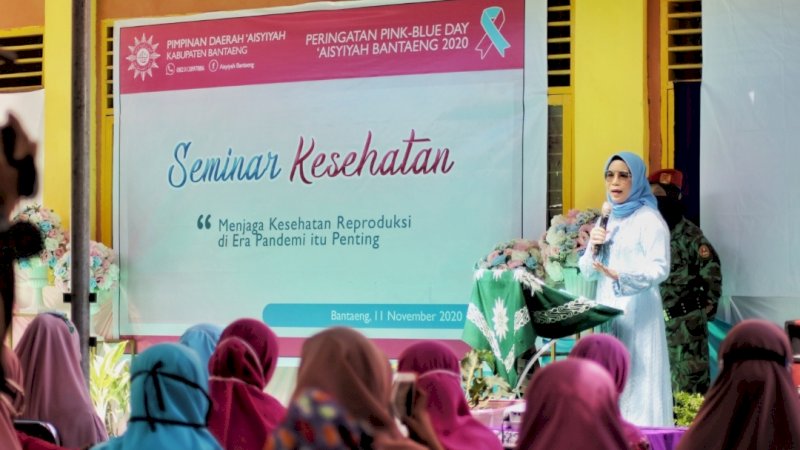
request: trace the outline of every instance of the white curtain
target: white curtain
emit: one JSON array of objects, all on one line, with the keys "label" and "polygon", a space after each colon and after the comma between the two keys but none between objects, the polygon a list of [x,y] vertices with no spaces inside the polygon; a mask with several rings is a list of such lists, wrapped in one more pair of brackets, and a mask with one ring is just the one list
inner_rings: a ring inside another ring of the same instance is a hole
[{"label": "white curtain", "polygon": [[720,311],[721,318],[732,323],[745,318],[760,317],[781,323],[785,320],[800,318],[800,259],[795,255],[800,249],[797,227],[800,222],[800,151],[800,85],[800,2],[793,0],[705,0],[703,4],[703,78],[701,92],[701,151],[700,158],[701,222],[704,231],[721,256],[724,280],[723,293],[725,300]]}]

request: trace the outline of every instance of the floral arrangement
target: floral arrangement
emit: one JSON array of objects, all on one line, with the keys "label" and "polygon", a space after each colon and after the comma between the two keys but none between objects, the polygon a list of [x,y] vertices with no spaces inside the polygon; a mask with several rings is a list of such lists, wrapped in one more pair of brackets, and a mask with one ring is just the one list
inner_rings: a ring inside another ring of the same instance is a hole
[{"label": "floral arrangement", "polygon": [[511,270],[519,268],[523,268],[540,278],[545,276],[542,255],[538,242],[524,239],[515,239],[508,242],[502,243],[496,246],[493,251],[476,263],[476,269],[503,270]]},{"label": "floral arrangement", "polygon": [[[101,291],[106,291],[112,288],[119,278],[119,268],[115,261],[115,255],[113,251],[101,243],[90,241],[90,275],[89,286],[90,292],[95,293]],[[70,292],[71,251],[68,248],[67,252],[59,259],[54,270],[55,279],[55,283],[58,288],[65,292]]]},{"label": "floral arrangement", "polygon": [[485,408],[491,400],[514,398],[516,394],[505,379],[497,375],[495,371],[495,358],[491,350],[480,350],[472,349],[460,360],[460,367],[462,387],[466,395],[469,406],[473,408]]},{"label": "floral arrangement", "polygon": [[703,395],[698,393],[691,393],[683,391],[679,391],[674,394],[675,402],[673,409],[676,419],[676,426],[683,426],[687,427],[691,425],[693,421],[704,401]]},{"label": "floral arrangement", "polygon": [[547,258],[543,266],[549,280],[556,283],[563,281],[563,269],[567,267],[577,267],[578,260],[585,250],[589,239],[589,234],[600,214],[598,209],[590,209],[583,211],[576,209],[572,209],[565,215],[558,215],[553,217],[550,226],[539,242],[542,254]]},{"label": "floral arrangement", "polygon": [[[28,222],[36,226],[40,231],[43,241],[43,249],[39,255],[41,263],[49,268],[54,269],[58,261],[67,251],[69,240],[68,234],[62,229],[60,217],[51,209],[45,208],[38,204],[34,204],[26,207],[12,219],[15,222]],[[18,263],[21,268],[30,269],[35,263],[35,257],[20,259]]]}]

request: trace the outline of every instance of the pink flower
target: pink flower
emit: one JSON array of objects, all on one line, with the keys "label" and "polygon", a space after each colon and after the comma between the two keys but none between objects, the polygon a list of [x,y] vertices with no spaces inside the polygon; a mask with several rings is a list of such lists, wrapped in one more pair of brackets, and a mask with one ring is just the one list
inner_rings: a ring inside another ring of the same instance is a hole
[{"label": "pink flower", "polygon": [[523,262],[518,260],[513,260],[508,263],[508,268],[512,269],[520,266],[524,263]]},{"label": "pink flower", "polygon": [[567,216],[570,220],[567,222],[570,223],[574,222],[574,220],[578,215],[581,211],[578,209],[572,209],[568,211]]},{"label": "pink flower", "polygon": [[576,250],[580,250],[586,247],[588,243],[591,231],[595,224],[587,223],[579,228],[577,239],[577,243]]},{"label": "pink flower", "polygon": [[513,250],[523,251],[527,251],[529,248],[533,246],[533,245],[530,241],[523,239],[516,241],[512,248],[513,248]]}]

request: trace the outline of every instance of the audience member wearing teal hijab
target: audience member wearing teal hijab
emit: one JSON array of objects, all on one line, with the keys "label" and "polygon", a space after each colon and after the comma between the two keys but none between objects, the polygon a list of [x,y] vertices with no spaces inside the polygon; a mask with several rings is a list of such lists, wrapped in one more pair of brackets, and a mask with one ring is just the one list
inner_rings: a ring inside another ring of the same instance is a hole
[{"label": "audience member wearing teal hijab", "polygon": [[131,370],[131,415],[125,434],[92,448],[99,450],[124,450],[131,449],[164,450],[183,449],[222,450],[221,446],[207,429],[208,415],[212,403],[204,387],[208,384],[206,372],[201,370],[199,358],[194,351],[182,345],[173,343],[165,343],[152,346],[133,359]]},{"label": "audience member wearing teal hijab", "polygon": [[206,372],[208,372],[208,363],[219,341],[222,330],[222,328],[216,325],[206,323],[202,323],[189,327],[180,338],[179,342],[195,350],[200,358],[201,365]]}]

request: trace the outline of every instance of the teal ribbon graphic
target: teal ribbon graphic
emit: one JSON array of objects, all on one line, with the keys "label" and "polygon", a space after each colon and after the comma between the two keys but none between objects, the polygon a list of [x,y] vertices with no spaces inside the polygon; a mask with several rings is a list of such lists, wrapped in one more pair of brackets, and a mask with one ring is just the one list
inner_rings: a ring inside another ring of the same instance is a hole
[{"label": "teal ribbon graphic", "polygon": [[501,56],[505,57],[505,52],[511,45],[504,37],[500,31],[505,21],[505,16],[502,8],[498,6],[493,6],[485,9],[482,14],[480,21],[481,25],[484,29],[485,35],[481,40],[476,48],[481,54],[481,60],[485,57],[490,48],[490,44],[495,48]]}]

